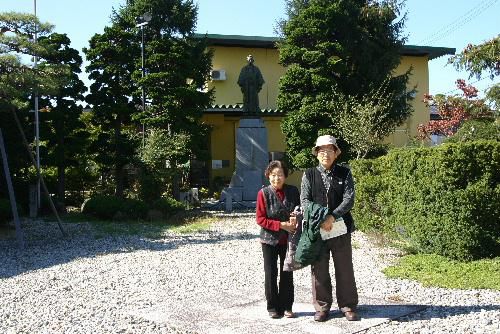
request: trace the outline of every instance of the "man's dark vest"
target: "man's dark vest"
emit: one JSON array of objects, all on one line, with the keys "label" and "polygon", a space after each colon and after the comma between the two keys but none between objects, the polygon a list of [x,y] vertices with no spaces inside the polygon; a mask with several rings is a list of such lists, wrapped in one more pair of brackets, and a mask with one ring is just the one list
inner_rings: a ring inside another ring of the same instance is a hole
[{"label": "man's dark vest", "polygon": [[[262,188],[262,190],[266,207],[266,218],[281,221],[289,221],[290,212],[294,210],[295,206],[300,205],[300,198],[298,190],[296,187],[285,184],[283,187],[284,197],[283,203],[278,197],[274,189],[270,186]],[[281,229],[278,231],[272,231],[261,227],[260,236],[260,242],[271,245],[277,245],[282,235],[288,233]]]},{"label": "man's dark vest", "polygon": [[[323,206],[327,206],[332,211],[340,205],[343,199],[343,195],[345,186],[345,181],[350,170],[347,168],[336,164],[332,174],[332,181],[331,181],[328,193],[327,193],[320,170],[316,167],[306,170],[306,176],[310,182],[312,197],[312,201]],[[350,211],[342,216],[347,227],[349,233],[353,232],[355,229],[353,218]]]}]

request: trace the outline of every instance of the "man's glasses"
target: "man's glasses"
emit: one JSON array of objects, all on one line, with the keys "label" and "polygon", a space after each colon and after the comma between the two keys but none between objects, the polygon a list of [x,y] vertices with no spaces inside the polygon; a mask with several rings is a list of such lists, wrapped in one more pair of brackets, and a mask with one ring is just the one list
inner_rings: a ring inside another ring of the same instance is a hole
[{"label": "man's glasses", "polygon": [[336,152],[336,150],[332,149],[321,149],[317,151],[318,154],[325,155]]}]

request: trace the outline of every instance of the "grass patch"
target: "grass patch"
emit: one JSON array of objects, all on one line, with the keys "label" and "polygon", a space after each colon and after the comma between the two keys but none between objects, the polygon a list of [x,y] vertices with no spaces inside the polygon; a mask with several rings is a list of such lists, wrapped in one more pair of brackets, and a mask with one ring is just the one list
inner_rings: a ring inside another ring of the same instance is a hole
[{"label": "grass patch", "polygon": [[415,280],[426,286],[463,289],[485,289],[500,290],[500,257],[467,262],[454,261],[442,256],[429,254],[422,254],[418,255],[409,255],[402,257],[397,265],[389,267],[383,270],[384,274],[389,277],[394,278],[402,278]]},{"label": "grass patch", "polygon": [[164,220],[156,220],[152,221],[140,220],[109,221],[96,219],[79,213],[66,214],[62,219],[64,223],[87,223],[91,225],[94,232],[94,237],[97,239],[112,235],[141,235],[148,238],[155,239],[161,238],[165,232],[171,232],[183,234],[202,232],[208,230],[211,224],[217,221],[217,219],[208,214],[202,213],[196,210],[180,212]]},{"label": "grass patch", "polygon": [[206,231],[209,229],[211,224],[215,223],[218,219],[211,215],[194,210],[195,211],[187,211],[181,212],[171,217],[168,225],[167,230],[171,232],[182,234],[196,233]]},{"label": "grass patch", "polygon": [[213,223],[216,222],[216,218],[207,216],[205,217],[198,217],[198,218],[186,221],[180,225],[172,226],[168,229],[172,232],[183,234],[195,233],[202,232],[208,230]]},{"label": "grass patch", "polygon": [[89,221],[89,222],[93,228],[95,238],[99,239],[111,235],[142,235],[149,236],[150,234],[153,236],[161,232],[161,228],[148,222],[126,221]]}]

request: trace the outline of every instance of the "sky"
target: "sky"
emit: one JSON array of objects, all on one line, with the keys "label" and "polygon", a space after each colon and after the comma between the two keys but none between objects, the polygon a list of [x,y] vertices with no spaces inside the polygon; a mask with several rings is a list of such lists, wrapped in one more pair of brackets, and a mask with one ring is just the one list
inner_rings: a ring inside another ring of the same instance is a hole
[{"label": "sky", "polygon": [[[404,9],[407,13],[405,33],[408,39],[406,44],[456,48],[457,53],[463,50],[469,43],[478,44],[493,38],[500,33],[500,21],[497,16],[500,11],[500,0],[406,0]],[[96,33],[102,33],[105,26],[110,25],[110,16],[113,9],[125,4],[124,0],[0,0],[0,12],[12,11],[33,13],[36,1],[37,15],[41,20],[55,25],[55,32],[66,33],[71,40],[73,48],[80,50],[88,45],[88,40]],[[275,28],[277,20],[285,17],[284,0],[195,0],[199,7],[196,31],[200,33],[257,36],[276,36]],[[456,71],[452,65],[447,65],[448,56],[444,56],[429,62],[429,94],[458,94],[455,83],[458,78],[468,79],[468,73]],[[497,77],[492,82],[488,77],[478,81],[475,77],[467,80],[481,91],[500,81]]]}]

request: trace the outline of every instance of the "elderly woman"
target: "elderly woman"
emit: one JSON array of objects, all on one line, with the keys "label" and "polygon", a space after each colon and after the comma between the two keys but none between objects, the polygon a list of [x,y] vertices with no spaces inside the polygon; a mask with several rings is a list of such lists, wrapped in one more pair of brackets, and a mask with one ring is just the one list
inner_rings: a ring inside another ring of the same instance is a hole
[{"label": "elderly woman", "polygon": [[[261,226],[260,239],[263,254],[265,278],[265,294],[267,302],[267,310],[271,318],[294,317],[292,306],[294,299],[293,272],[282,271],[287,249],[288,234],[295,231],[295,218],[292,212],[296,206],[300,205],[300,198],[298,188],[284,183],[288,174],[288,168],[280,161],[271,161],[265,171],[265,175],[269,180],[270,185],[261,189],[257,194],[256,215],[257,224]],[[278,272],[277,262],[279,257],[280,273],[279,287],[277,282]]]}]

